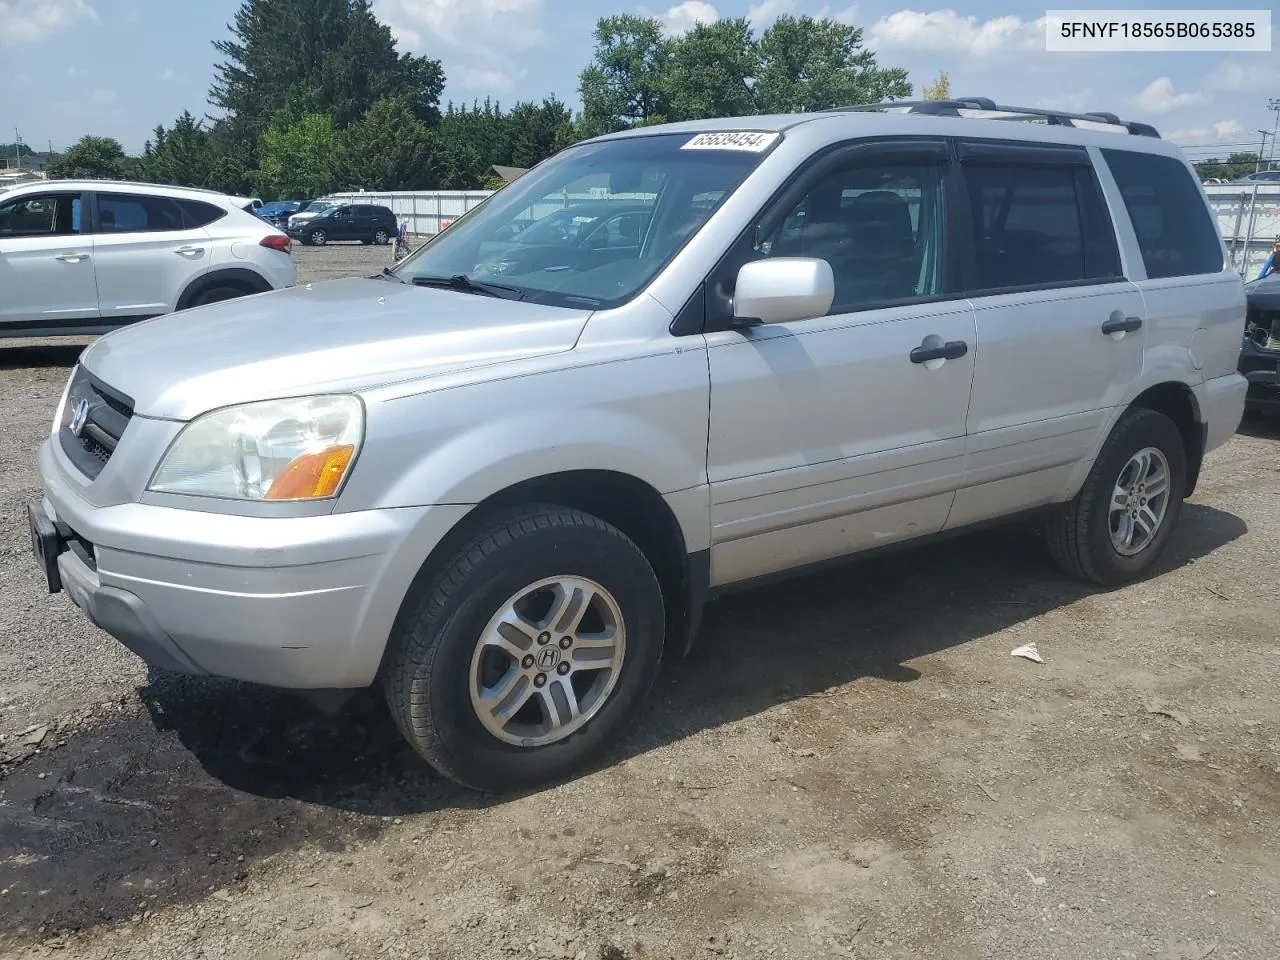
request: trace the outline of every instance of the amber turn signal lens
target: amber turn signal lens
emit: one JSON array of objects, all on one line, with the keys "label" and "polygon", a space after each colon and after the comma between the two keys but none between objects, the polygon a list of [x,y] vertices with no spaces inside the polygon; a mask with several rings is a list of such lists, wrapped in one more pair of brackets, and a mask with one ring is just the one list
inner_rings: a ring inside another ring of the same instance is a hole
[{"label": "amber turn signal lens", "polygon": [[274,481],[265,496],[265,500],[305,500],[332,496],[341,482],[354,453],[354,446],[348,444],[329,447],[321,451],[300,456],[291,462]]}]

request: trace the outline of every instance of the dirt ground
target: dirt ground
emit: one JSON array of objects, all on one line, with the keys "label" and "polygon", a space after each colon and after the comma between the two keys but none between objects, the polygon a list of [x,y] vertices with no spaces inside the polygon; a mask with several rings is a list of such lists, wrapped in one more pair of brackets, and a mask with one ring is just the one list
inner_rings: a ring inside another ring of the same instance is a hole
[{"label": "dirt ground", "polygon": [[[371,694],[328,719],[285,694],[152,672],[84,619],[64,596],[48,597],[28,553],[23,505],[39,494],[35,458],[77,345],[0,345],[0,467],[0,958],[466,958],[932,958],[1237,960],[1276,957],[1280,923],[1280,421],[1253,422],[1211,458],[1169,550],[1150,580],[1107,594],[1062,577],[1019,529],[993,531],[722,599],[709,609],[699,655],[668,667],[629,737],[599,768],[558,786],[520,796],[475,796],[433,775],[400,740],[379,700]],[[302,279],[377,271],[390,251],[342,245],[296,251]],[[1044,665],[1009,656],[1026,642],[1037,641]]]}]

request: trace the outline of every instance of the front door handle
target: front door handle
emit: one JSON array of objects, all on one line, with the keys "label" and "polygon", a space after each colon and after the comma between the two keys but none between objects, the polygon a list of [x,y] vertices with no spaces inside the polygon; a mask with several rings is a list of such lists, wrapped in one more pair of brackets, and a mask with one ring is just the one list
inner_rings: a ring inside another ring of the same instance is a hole
[{"label": "front door handle", "polygon": [[1107,321],[1102,324],[1101,331],[1106,335],[1138,331],[1144,323],[1140,317],[1126,317],[1119,311],[1115,311]]},{"label": "front door handle", "polygon": [[935,346],[928,346],[922,345],[915,348],[910,352],[909,356],[912,363],[920,364],[935,360],[951,360],[958,359],[966,355],[968,351],[968,344],[963,341],[949,341]]},{"label": "front door handle", "polygon": [[176,254],[188,257],[193,257],[202,255],[205,249],[201,247],[185,246],[174,251]]},{"label": "front door handle", "polygon": [[78,263],[89,258],[88,253],[71,253],[67,254],[56,255],[55,259],[59,261],[71,263]]}]

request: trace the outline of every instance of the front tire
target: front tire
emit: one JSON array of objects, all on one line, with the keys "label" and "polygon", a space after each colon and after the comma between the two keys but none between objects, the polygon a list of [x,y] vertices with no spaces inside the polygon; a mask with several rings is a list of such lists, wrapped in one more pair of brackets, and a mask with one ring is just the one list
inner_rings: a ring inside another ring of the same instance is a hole
[{"label": "front tire", "polygon": [[1103,586],[1118,586],[1137,580],[1148,570],[1166,546],[1179,517],[1186,488],[1186,453],[1182,436],[1173,421],[1160,412],[1135,407],[1121,417],[1106,440],[1078,496],[1049,515],[1043,535],[1054,561],[1070,574]]},{"label": "front tire", "polygon": [[414,748],[440,772],[469,787],[498,792],[546,783],[582,768],[606,750],[630,721],[657,675],[664,643],[664,604],[659,584],[643,552],[618,529],[589,514],[557,506],[536,505],[496,514],[406,600],[391,637],[382,680],[395,722]]}]

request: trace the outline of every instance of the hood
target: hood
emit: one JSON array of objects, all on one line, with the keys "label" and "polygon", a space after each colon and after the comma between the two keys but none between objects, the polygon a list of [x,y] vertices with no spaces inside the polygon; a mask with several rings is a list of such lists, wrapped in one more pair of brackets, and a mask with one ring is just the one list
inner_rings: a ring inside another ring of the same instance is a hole
[{"label": "hood", "polygon": [[96,341],[84,352],[81,363],[102,381],[132,398],[137,414],[184,421],[213,408],[257,400],[331,392],[351,392],[381,384],[571,350],[591,312],[539,305],[374,279],[355,278],[305,285],[182,311],[118,330]]},{"label": "hood", "polygon": [[316,218],[319,214],[314,211],[304,211],[290,214],[289,215],[291,219],[300,220],[307,220]]}]

